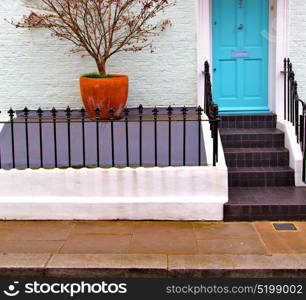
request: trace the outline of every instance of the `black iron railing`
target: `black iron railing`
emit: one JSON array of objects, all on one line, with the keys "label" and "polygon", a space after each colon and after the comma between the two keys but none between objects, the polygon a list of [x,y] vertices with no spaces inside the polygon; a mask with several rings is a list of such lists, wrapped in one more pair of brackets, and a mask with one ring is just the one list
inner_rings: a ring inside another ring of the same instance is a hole
[{"label": "black iron railing", "polygon": [[303,177],[303,181],[306,182],[306,166],[305,168],[306,160],[306,106],[305,102],[300,99],[298,93],[298,85],[295,79],[295,74],[293,70],[292,64],[289,58],[285,58],[284,61],[284,119],[292,123],[295,128],[295,132],[298,144],[300,144],[303,155]]},{"label": "black iron railing", "polygon": [[208,117],[210,124],[212,134],[213,142],[213,158],[214,164],[219,161],[218,160],[218,141],[219,121],[220,121],[218,116],[219,112],[218,105],[214,103],[212,93],[212,85],[211,80],[210,67],[208,61],[205,61],[204,68],[204,112]]},{"label": "black iron railing", "polygon": [[[191,107],[145,108],[141,105],[136,108],[125,108],[123,118],[115,119],[113,110],[109,110],[109,120],[100,120],[100,109],[96,109],[96,120],[89,119],[84,109],[73,110],[69,107],[65,110],[58,110],[54,108],[50,110],[30,110],[26,108],[22,111],[15,111],[11,108],[8,112],[8,120],[2,121],[3,126],[0,137],[0,168],[9,169],[75,167],[132,167],[155,166],[179,166],[196,165],[200,166],[209,164],[206,159],[205,149],[203,139],[202,122],[210,122],[212,131],[213,147],[213,165],[216,165],[218,158],[218,130],[217,107],[213,105],[208,105],[209,113],[209,120],[204,120],[202,107]],[[3,112],[0,116],[4,119]]]}]

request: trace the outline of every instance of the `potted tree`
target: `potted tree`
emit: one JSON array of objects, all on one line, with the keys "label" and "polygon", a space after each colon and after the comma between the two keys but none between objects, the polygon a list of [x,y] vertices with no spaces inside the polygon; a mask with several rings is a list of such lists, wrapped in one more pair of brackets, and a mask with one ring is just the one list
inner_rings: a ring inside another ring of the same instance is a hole
[{"label": "potted tree", "polygon": [[172,24],[168,19],[152,22],[155,17],[169,7],[175,4],[175,0],[38,0],[37,10],[32,12],[17,23],[11,22],[18,28],[43,28],[51,31],[52,35],[58,38],[70,41],[75,46],[71,49],[71,53],[78,53],[91,56],[95,61],[98,72],[82,75],[80,79],[80,87],[82,99],[85,107],[90,118],[96,118],[98,113],[98,117],[106,120],[109,116],[109,110],[113,109],[113,117],[120,117],[126,104],[128,93],[128,75],[107,74],[107,59],[120,52],[127,51],[137,52],[147,48],[153,51],[151,39]]}]

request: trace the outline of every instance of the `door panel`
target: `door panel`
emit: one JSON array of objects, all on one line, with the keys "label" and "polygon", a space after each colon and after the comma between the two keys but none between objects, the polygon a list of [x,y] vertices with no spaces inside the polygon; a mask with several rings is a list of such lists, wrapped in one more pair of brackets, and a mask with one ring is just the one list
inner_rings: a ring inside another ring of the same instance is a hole
[{"label": "door panel", "polygon": [[268,41],[263,33],[268,31],[269,11],[269,0],[213,0],[213,85],[213,89],[214,101],[219,104],[220,112],[251,111],[268,111]]},{"label": "door panel", "polygon": [[261,74],[263,71],[262,65],[262,61],[258,59],[255,59],[251,60],[244,60],[244,65],[243,74],[245,74],[244,95],[246,98],[249,97],[255,97],[259,98],[261,94],[262,89],[262,85],[260,80],[253,80],[254,77],[253,74]]},{"label": "door panel", "polygon": [[237,66],[236,61],[232,60],[220,60],[220,65],[219,63],[220,71],[220,84],[221,82],[220,91],[221,89],[220,94],[221,94],[225,97],[230,98],[230,97],[234,99],[235,96],[237,92],[236,89],[237,84],[237,80],[236,76],[227,76],[227,74],[237,74]]}]

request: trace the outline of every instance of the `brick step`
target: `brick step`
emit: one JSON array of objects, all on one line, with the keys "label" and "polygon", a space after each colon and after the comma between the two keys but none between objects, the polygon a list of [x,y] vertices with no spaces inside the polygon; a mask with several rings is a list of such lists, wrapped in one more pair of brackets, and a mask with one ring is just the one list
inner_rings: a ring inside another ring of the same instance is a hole
[{"label": "brick step", "polygon": [[268,186],[293,186],[295,183],[294,174],[294,170],[289,167],[249,167],[247,168],[228,168],[228,179],[229,187],[245,187]]},{"label": "brick step", "polygon": [[284,133],[278,129],[273,128],[251,129],[226,129],[222,128],[224,129],[220,129],[221,138],[222,142],[224,148],[263,148],[280,147],[284,147]]},{"label": "brick step", "polygon": [[249,187],[245,188],[229,188],[229,202],[224,205],[224,221],[254,221],[258,220],[273,221],[287,221],[306,220],[306,189],[291,187],[256,187],[254,188]]},{"label": "brick step", "polygon": [[272,167],[289,166],[289,153],[288,149],[284,148],[225,148],[224,151],[226,162],[228,167]]},{"label": "brick step", "polygon": [[220,115],[221,120],[220,124],[220,128],[276,128],[277,116],[278,115],[273,114],[249,115],[245,114],[247,115]]},{"label": "brick step", "polygon": [[224,206],[224,221],[227,222],[257,221],[293,221],[306,220],[306,202],[303,205],[293,202],[289,204],[268,204],[262,203],[264,204],[255,203],[257,204],[249,203],[238,204],[226,203]]}]

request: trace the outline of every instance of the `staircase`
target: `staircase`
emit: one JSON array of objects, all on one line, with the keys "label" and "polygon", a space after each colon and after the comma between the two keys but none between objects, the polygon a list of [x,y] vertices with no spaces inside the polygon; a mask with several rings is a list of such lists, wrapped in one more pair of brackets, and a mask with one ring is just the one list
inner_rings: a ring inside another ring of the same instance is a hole
[{"label": "staircase", "polygon": [[284,186],[294,186],[294,171],[289,166],[289,152],[284,146],[284,133],[276,128],[276,115],[271,114],[265,115],[225,115],[221,117],[220,132],[226,161],[228,168],[229,187],[253,187]]},{"label": "staircase", "polygon": [[285,137],[283,132],[276,128],[277,115],[273,114],[267,114],[263,115],[221,115],[220,132],[222,142],[226,161],[228,168],[229,196],[229,201],[224,208],[224,221],[231,221],[277,220],[297,220],[306,218],[306,191],[297,191],[295,187],[294,170],[289,167],[289,152],[284,145]]}]

